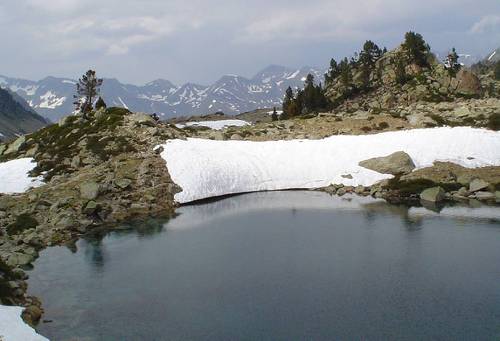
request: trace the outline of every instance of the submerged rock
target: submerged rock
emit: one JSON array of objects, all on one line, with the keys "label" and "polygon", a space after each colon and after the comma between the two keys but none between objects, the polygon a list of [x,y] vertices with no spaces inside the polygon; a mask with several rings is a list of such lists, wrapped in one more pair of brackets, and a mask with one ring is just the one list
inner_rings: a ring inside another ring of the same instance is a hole
[{"label": "submerged rock", "polygon": [[406,153],[402,151],[399,151],[394,153],[387,156],[373,158],[361,161],[359,164],[362,167],[384,174],[388,174],[397,175],[410,173],[415,167],[414,163],[410,156]]}]

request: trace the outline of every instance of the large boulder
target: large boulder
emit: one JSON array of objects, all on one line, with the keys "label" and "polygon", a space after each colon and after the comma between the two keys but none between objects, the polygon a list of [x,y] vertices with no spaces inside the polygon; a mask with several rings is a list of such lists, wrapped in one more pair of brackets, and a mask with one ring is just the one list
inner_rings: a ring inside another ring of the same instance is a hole
[{"label": "large boulder", "polygon": [[399,151],[394,153],[387,156],[382,157],[378,157],[365,160],[358,162],[360,166],[380,173],[387,174],[397,175],[410,173],[415,167],[414,163],[410,156],[406,153],[402,151]]},{"label": "large boulder", "polygon": [[469,185],[469,191],[472,192],[476,192],[486,188],[491,185],[490,184],[482,179],[477,178],[473,180],[472,180]]},{"label": "large boulder", "polygon": [[462,68],[456,76],[456,79],[458,84],[456,90],[458,94],[469,96],[477,96],[481,94],[481,84],[479,78],[475,74],[468,70]]},{"label": "large boulder", "polygon": [[434,187],[423,190],[420,195],[420,199],[427,202],[439,202],[445,199],[445,193],[444,189],[438,186],[439,187]]}]

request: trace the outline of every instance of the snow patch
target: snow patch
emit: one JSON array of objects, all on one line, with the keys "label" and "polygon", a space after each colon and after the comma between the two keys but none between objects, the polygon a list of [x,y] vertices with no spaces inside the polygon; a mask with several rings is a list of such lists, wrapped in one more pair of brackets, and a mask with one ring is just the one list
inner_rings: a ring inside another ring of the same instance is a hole
[{"label": "snow patch", "polygon": [[41,103],[36,107],[40,108],[55,109],[60,106],[64,104],[66,97],[58,97],[51,91],[47,91],[44,95],[40,96]]},{"label": "snow patch", "polygon": [[0,305],[0,340],[5,341],[44,341],[48,340],[48,339],[36,333],[36,331],[24,322],[21,317],[21,314],[24,308],[19,306],[8,306]]},{"label": "snow patch", "polygon": [[[334,183],[355,186],[360,185],[369,186],[381,180],[391,178],[392,175],[375,172],[359,166],[360,161],[370,158],[384,156],[401,150],[407,152],[413,160],[417,168],[429,167],[436,161],[447,161],[456,163],[466,167],[500,166],[500,132],[464,127],[452,128],[441,128],[419,129],[358,136],[340,135],[318,140],[267,141],[263,142],[239,141],[217,141],[201,139],[171,140],[163,145],[164,149],[161,155],[165,160],[172,180],[184,190],[174,196],[176,201],[183,203],[228,194],[272,190],[318,188]],[[352,179],[343,178],[348,174],[352,175]]]},{"label": "snow patch", "polygon": [[30,177],[28,173],[35,168],[36,162],[31,158],[22,158],[0,163],[0,180],[0,193],[20,193],[24,192],[31,187],[38,187],[43,184],[41,176],[36,178]]},{"label": "snow patch", "polygon": [[285,78],[288,79],[294,79],[300,72],[300,70],[296,70],[294,73],[287,77]]},{"label": "snow patch", "polygon": [[230,126],[239,126],[237,127],[249,125],[251,124],[247,122],[246,121],[234,119],[235,120],[223,120],[211,121],[187,122],[183,124],[176,124],[176,127],[181,128],[183,128],[187,126],[201,126],[216,130],[220,130]]},{"label": "snow patch", "polygon": [[128,107],[121,98],[122,97],[118,97],[118,99],[122,105],[125,109],[130,109]]}]

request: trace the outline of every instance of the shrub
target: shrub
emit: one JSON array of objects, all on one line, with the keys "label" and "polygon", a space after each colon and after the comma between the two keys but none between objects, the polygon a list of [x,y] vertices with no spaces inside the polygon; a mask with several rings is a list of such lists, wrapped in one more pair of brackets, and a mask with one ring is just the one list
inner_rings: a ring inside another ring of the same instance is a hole
[{"label": "shrub", "polygon": [[495,113],[489,117],[487,127],[492,130],[499,131],[500,129],[500,113]]},{"label": "shrub", "polygon": [[381,130],[384,129],[389,128],[389,124],[387,122],[383,121],[384,122],[380,122],[378,126],[380,130],[381,128]]},{"label": "shrub", "polygon": [[16,217],[16,221],[8,226],[7,228],[7,232],[9,235],[13,235],[18,234],[24,231],[25,230],[34,228],[38,225],[38,221],[30,215],[26,213],[23,213]]}]

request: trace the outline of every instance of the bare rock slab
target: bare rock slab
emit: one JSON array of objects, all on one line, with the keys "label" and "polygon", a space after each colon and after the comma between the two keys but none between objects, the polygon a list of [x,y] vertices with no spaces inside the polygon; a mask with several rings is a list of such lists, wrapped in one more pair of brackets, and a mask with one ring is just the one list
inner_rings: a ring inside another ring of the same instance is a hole
[{"label": "bare rock slab", "polygon": [[365,160],[359,162],[359,166],[384,174],[388,174],[397,175],[410,173],[415,167],[414,163],[410,156],[406,153],[402,151],[399,151],[394,153],[387,156],[382,157],[378,157]]}]

